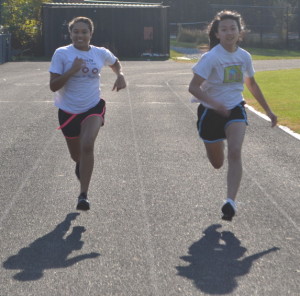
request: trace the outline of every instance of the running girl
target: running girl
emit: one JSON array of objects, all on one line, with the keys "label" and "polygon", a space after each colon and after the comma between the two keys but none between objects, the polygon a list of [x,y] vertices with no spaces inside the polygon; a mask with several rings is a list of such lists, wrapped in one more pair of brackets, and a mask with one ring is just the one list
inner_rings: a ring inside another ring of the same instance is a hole
[{"label": "running girl", "polygon": [[105,106],[105,101],[101,98],[100,81],[100,72],[103,66],[110,66],[117,76],[113,89],[118,91],[126,87],[126,84],[119,60],[107,49],[89,45],[94,31],[94,26],[91,19],[84,17],[76,17],[68,25],[71,40],[72,44],[57,49],[53,55],[49,71],[50,73],[50,88],[55,94],[55,105],[59,108],[58,113],[60,128],[65,137],[70,155],[76,164],[75,171],[76,175],[80,182],[80,193],[78,198],[77,207],[78,210],[90,210],[90,205],[87,195],[94,165],[94,144],[100,128],[104,124]]},{"label": "running girl", "polygon": [[273,127],[277,124],[277,118],[268,105],[257,83],[254,78],[254,71],[250,54],[238,46],[238,42],[240,39],[244,29],[244,24],[241,15],[233,11],[221,11],[215,17],[209,26],[210,50],[202,56],[198,62],[193,68],[194,75],[189,86],[189,92],[201,103],[198,108],[198,119],[197,126],[199,134],[204,142],[208,158],[213,167],[217,169],[222,167],[224,160],[224,140],[227,139],[228,155],[227,190],[227,199],[222,207],[222,219],[231,221],[236,212],[236,205],[235,201],[242,176],[242,166],[241,153],[247,122],[247,117],[244,105],[245,103],[242,95],[244,82],[255,98],[263,108],[270,119]]}]

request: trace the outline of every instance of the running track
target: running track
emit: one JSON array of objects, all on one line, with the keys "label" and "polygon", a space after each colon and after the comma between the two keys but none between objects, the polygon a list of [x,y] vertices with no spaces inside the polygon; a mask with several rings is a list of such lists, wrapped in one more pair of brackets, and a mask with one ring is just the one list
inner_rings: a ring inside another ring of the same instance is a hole
[{"label": "running track", "polygon": [[[225,197],[226,166],[217,172],[209,165],[195,128],[197,105],[189,103],[188,84],[191,78],[190,64],[167,62],[123,62],[129,88],[118,93],[111,92],[114,75],[109,68],[103,71],[103,95],[107,101],[106,125],[101,129],[95,148],[96,164],[90,190],[91,212],[79,213],[75,211],[78,183],[61,133],[55,129],[58,125],[49,85],[48,62],[19,62],[0,65],[0,167],[0,239],[1,245],[0,296],[59,295],[132,296],[263,295],[300,295],[300,250],[299,246],[300,232],[300,142],[279,128],[270,128],[270,123],[248,111],[249,123],[243,151],[244,159],[244,174],[239,196],[238,214],[231,223],[220,220],[220,208]],[[256,70],[274,70],[280,68],[300,68],[300,60],[256,62]]]}]

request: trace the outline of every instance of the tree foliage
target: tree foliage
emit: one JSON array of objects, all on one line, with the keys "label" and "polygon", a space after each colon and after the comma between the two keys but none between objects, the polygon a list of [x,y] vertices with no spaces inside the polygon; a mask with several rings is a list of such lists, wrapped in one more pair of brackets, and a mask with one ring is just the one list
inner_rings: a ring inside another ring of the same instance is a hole
[{"label": "tree foliage", "polygon": [[7,30],[12,34],[12,47],[15,49],[27,50],[34,51],[38,49],[40,43],[39,41],[41,37],[41,9],[42,3],[47,2],[51,2],[48,0],[3,0],[2,5],[2,21],[5,28]]}]

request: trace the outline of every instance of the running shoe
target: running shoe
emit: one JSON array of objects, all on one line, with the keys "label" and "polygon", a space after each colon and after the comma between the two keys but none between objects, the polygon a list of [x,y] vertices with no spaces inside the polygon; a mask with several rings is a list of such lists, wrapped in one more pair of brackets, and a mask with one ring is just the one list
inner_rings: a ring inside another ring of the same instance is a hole
[{"label": "running shoe", "polygon": [[78,198],[78,201],[76,209],[79,210],[86,211],[90,209],[90,204],[87,198],[87,197],[86,193],[81,193]]},{"label": "running shoe", "polygon": [[235,213],[235,209],[233,205],[229,202],[228,201],[223,205],[222,209],[221,209],[223,214],[222,219],[226,221],[232,221],[233,216],[234,218]]}]

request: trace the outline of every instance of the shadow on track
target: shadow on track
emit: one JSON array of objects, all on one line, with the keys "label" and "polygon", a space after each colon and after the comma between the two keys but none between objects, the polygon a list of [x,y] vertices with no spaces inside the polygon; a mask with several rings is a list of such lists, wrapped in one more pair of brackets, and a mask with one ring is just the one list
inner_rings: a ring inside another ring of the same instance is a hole
[{"label": "shadow on track", "polygon": [[82,260],[99,257],[100,253],[93,253],[85,254],[69,258],[68,257],[73,251],[82,249],[84,243],[81,239],[82,233],[85,232],[85,228],[81,226],[73,227],[72,231],[65,239],[64,236],[71,226],[71,221],[76,219],[79,213],[69,213],[63,222],[57,225],[53,231],[36,240],[27,247],[21,249],[18,254],[10,257],[2,264],[5,269],[12,269],[21,270],[19,273],[15,274],[13,278],[19,281],[30,281],[37,280],[43,277],[44,270],[56,268],[66,268],[71,266]]},{"label": "shadow on track", "polygon": [[271,252],[277,251],[279,249],[275,247],[247,257],[242,258],[247,250],[246,248],[241,246],[241,242],[237,239],[233,233],[228,231],[219,232],[216,230],[222,226],[218,224],[213,224],[204,231],[204,236],[198,241],[191,245],[189,249],[189,256],[184,256],[180,258],[190,264],[187,266],[177,266],[178,275],[182,276],[194,281],[195,286],[203,292],[215,295],[221,295],[233,292],[238,286],[236,277],[245,275],[250,272],[251,267],[254,261]]}]

